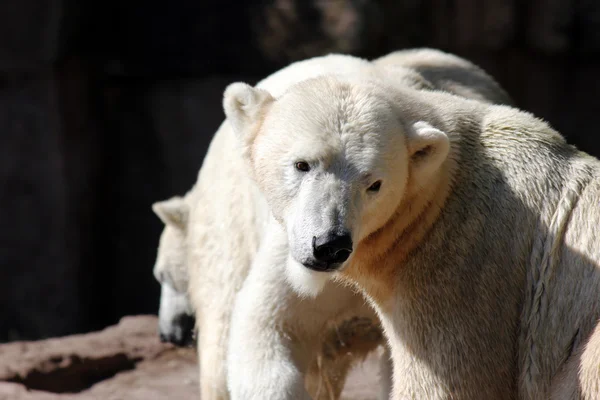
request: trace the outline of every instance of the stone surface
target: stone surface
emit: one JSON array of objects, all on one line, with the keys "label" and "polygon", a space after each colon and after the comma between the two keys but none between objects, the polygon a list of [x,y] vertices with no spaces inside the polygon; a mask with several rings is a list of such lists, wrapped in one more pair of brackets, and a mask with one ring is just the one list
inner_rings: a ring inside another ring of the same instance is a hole
[{"label": "stone surface", "polygon": [[[195,350],[191,348],[183,349],[160,343],[157,334],[157,319],[149,315],[123,318],[119,324],[99,332],[34,342],[16,342],[0,346],[0,400],[90,400],[94,399],[113,400],[186,400],[199,397],[198,384],[198,374]],[[374,353],[351,372],[342,396],[342,400],[375,400],[377,391],[377,363],[378,353]]]}]

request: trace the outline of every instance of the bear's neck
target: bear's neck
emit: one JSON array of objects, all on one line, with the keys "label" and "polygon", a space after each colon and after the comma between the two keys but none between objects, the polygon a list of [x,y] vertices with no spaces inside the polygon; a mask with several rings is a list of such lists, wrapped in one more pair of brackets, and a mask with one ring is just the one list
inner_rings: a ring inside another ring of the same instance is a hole
[{"label": "bear's neck", "polygon": [[[480,128],[480,113],[475,109],[482,106],[475,102],[452,102],[443,108],[444,113],[439,113],[416,101],[417,106],[412,114],[413,121],[426,120],[434,122],[436,127],[445,131],[450,139],[450,151],[446,160],[442,165],[437,176],[427,182],[415,182],[409,175],[404,197],[391,218],[380,228],[358,243],[348,266],[341,274],[343,279],[351,282],[356,285],[381,307],[390,304],[389,300],[395,297],[399,272],[414,250],[425,238],[437,220],[452,189],[453,178],[456,174],[462,146],[474,138],[467,137],[471,133],[476,133]],[[448,100],[443,95],[440,100]],[[453,113],[447,111],[451,106]]]},{"label": "bear's neck", "polygon": [[418,186],[416,182],[409,181],[407,187],[407,196],[400,203],[393,215],[381,228],[369,235],[358,244],[349,265],[342,273],[343,279],[348,280],[359,286],[373,300],[381,307],[394,297],[398,275],[398,270],[409,257],[411,253],[423,240],[432,227],[439,216],[444,203],[450,192],[451,188],[452,158],[448,158],[449,165],[442,168],[443,173],[429,183],[427,187]]}]

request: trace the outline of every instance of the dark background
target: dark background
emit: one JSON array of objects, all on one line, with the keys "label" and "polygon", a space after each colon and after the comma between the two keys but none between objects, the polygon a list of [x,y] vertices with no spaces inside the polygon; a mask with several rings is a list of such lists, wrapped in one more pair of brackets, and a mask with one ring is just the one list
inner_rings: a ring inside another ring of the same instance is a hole
[{"label": "dark background", "polygon": [[41,338],[97,329],[117,321],[123,314],[156,313],[160,289],[151,272],[162,225],[151,211],[150,204],[191,188],[211,137],[222,120],[221,99],[223,88],[234,80],[256,81],[291,61],[332,52],[344,52],[372,58],[403,47],[429,46],[441,48],[468,58],[485,68],[510,92],[519,106],[544,118],[581,149],[600,157],[600,132],[597,121],[600,109],[600,0],[268,0],[174,0],[166,1],[0,0],[0,341]]}]

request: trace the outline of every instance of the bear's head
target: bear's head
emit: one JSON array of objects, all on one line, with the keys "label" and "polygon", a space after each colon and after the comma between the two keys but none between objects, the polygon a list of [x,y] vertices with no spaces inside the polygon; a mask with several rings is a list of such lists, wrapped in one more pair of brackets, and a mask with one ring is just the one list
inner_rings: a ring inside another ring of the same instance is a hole
[{"label": "bear's head", "polygon": [[156,262],[154,268],[154,276],[161,285],[161,294],[159,310],[159,331],[161,340],[171,342],[177,345],[186,345],[191,344],[195,322],[193,310],[187,294],[188,281],[186,236],[189,208],[183,198],[176,196],[170,199],[152,204],[152,209],[165,225],[160,238]]},{"label": "bear's head", "polygon": [[301,292],[316,295],[331,272],[340,270],[351,261],[357,244],[384,226],[394,214],[403,198],[421,182],[427,182],[448,156],[449,140],[446,134],[420,119],[397,102],[384,83],[357,78],[323,76],[298,83],[277,99],[266,91],[241,83],[231,84],[224,93],[224,108],[227,118],[237,135],[252,175],[265,195],[275,219],[284,226],[289,244],[288,275],[292,284]]}]

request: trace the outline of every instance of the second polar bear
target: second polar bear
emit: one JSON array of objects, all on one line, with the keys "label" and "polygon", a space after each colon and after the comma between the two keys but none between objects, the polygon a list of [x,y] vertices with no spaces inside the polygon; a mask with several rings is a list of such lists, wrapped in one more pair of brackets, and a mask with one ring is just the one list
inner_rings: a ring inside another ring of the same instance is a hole
[{"label": "second polar bear", "polygon": [[187,252],[187,229],[189,210],[186,197],[175,196],[167,200],[152,204],[153,211],[165,225],[159,241],[157,256],[153,272],[156,279],[161,285],[159,312],[159,333],[161,341],[170,342],[179,346],[187,346],[192,344],[195,325],[195,314],[188,296],[188,265],[186,260]]},{"label": "second polar bear", "polygon": [[[259,398],[266,389],[272,398],[307,398],[305,393],[293,383],[298,356],[283,348],[275,326],[318,326],[320,316],[308,315],[293,295],[282,289],[288,279],[298,291],[327,300],[330,288],[338,279],[358,287],[376,308],[390,346],[393,363],[393,399],[543,399],[550,398],[553,381],[564,388],[569,377],[560,375],[572,359],[577,366],[574,398],[590,398],[584,394],[600,385],[600,360],[594,358],[594,332],[600,317],[600,240],[597,229],[600,218],[600,161],[568,145],[556,131],[531,115],[510,107],[487,104],[446,93],[412,89],[374,75],[343,74],[319,77],[296,84],[281,97],[240,82],[225,89],[224,108],[246,153],[248,166],[274,214],[267,233],[269,246],[262,247],[236,305],[232,326],[244,332],[236,337],[237,360],[246,368],[235,398]],[[266,304],[278,305],[265,312]]]},{"label": "second polar bear", "polygon": [[[196,310],[200,330],[198,344],[200,358],[202,394],[206,399],[227,398],[222,366],[225,353],[223,339],[227,337],[228,319],[235,293],[243,283],[248,271],[248,267],[260,242],[268,216],[266,204],[247,175],[245,166],[237,154],[237,144],[226,120],[215,136],[200,173],[197,188],[191,189],[193,193],[209,193],[197,206],[192,202],[189,212],[193,227],[187,240],[195,248],[186,250],[191,267],[190,295]],[[510,99],[500,87],[489,76],[472,64],[451,55],[428,49],[395,52],[373,62],[377,65],[395,70],[398,81],[415,87],[435,89],[454,82],[447,90],[467,89],[484,97],[490,95],[488,101],[509,103]],[[364,61],[352,57],[335,55],[308,60],[293,64],[263,81],[263,87],[279,87],[280,92],[296,81],[329,72],[366,68],[372,74],[372,66]],[[363,322],[373,318],[372,312],[364,304],[362,298],[345,289],[341,289],[345,296],[349,295],[360,302],[359,313],[366,312],[368,317],[356,320],[351,318],[342,324],[340,329],[342,342],[335,335],[325,334],[321,354],[335,354],[339,357],[347,350],[353,351],[350,341],[357,338],[352,332],[359,333],[362,328],[365,337],[371,337],[362,350],[359,342],[355,347],[358,357],[373,348],[373,343],[379,343],[377,332]],[[341,367],[341,361],[331,369],[340,370],[340,378],[329,388],[328,393],[340,393],[346,369]],[[395,67],[409,61],[418,74]],[[439,73],[430,82],[422,77],[434,70]],[[479,89],[468,86],[477,78]],[[463,72],[462,77],[455,72],[460,68]],[[445,67],[449,72],[445,76],[442,71]],[[345,347],[339,347],[340,343],[347,343]],[[166,226],[164,234],[168,234]]]},{"label": "second polar bear", "polygon": [[[197,183],[192,192],[198,198],[190,202],[189,221],[187,232],[187,258],[189,277],[189,294],[192,305],[195,310],[198,329],[197,339],[200,373],[201,397],[205,399],[229,399],[226,370],[227,343],[229,336],[230,317],[236,295],[244,283],[257,249],[263,238],[269,210],[262,196],[248,175],[236,140],[228,121],[224,121],[212,141],[200,171]],[[338,69],[370,68],[370,62],[347,56],[334,55],[297,63],[272,75],[260,84],[276,92],[282,92],[290,85],[307,78]],[[314,384],[308,383],[309,390],[322,398],[335,397],[337,389],[343,381],[344,376],[329,386],[325,377]],[[374,311],[362,300],[352,317],[377,321]],[[336,368],[329,369],[325,366],[322,371],[343,371],[342,366],[337,364]],[[352,297],[361,298],[348,289],[339,289]],[[372,345],[377,346],[381,341],[379,332]],[[310,364],[314,366],[317,360],[312,359]],[[322,347],[317,351],[325,354]],[[343,345],[339,353],[344,354]],[[328,393],[332,387],[333,395]]]}]

